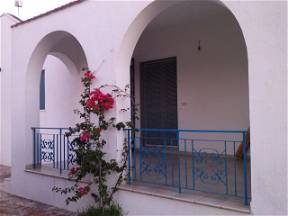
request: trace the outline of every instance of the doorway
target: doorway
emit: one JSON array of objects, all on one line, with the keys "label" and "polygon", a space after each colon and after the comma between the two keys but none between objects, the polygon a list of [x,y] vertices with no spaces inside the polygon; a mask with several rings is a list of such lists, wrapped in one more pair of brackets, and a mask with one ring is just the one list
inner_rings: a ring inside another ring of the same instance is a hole
[{"label": "doorway", "polygon": [[[154,128],[161,129],[156,132],[152,131],[143,132],[142,136],[148,138],[150,144],[158,145],[162,143],[164,138],[170,140],[171,144],[176,145],[176,132],[160,131],[163,129],[178,129],[177,100],[177,61],[175,56],[170,58],[161,59],[143,62],[140,65],[140,72],[141,110],[141,128],[147,128],[152,129]],[[157,139],[150,140],[149,137],[157,137]]]}]

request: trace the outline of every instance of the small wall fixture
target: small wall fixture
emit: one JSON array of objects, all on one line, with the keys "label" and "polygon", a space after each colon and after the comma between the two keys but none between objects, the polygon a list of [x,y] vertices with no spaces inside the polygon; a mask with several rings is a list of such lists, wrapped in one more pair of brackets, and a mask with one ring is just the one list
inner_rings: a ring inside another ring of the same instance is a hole
[{"label": "small wall fixture", "polygon": [[199,39],[198,44],[197,50],[200,51],[202,50],[201,43],[201,39],[200,41]]}]

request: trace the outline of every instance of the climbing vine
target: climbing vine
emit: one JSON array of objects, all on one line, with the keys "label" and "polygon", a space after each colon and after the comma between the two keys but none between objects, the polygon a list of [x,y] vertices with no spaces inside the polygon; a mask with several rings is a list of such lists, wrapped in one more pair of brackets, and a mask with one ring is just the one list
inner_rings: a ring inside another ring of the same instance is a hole
[{"label": "climbing vine", "polygon": [[[130,122],[120,122],[116,123],[116,117],[107,117],[107,113],[114,108],[115,100],[122,97],[129,97],[128,90],[128,86],[123,90],[114,85],[103,85],[93,89],[92,85],[96,78],[90,70],[86,70],[81,80],[83,85],[83,90],[80,101],[81,109],[75,112],[80,116],[81,122],[76,124],[74,128],[69,128],[69,132],[64,135],[70,138],[74,138],[71,142],[76,158],[73,165],[69,171],[68,177],[75,182],[72,186],[64,188],[54,186],[52,190],[59,193],[67,195],[66,203],[75,202],[84,196],[89,194],[93,197],[98,208],[102,209],[111,207],[113,204],[113,196],[119,186],[123,180],[127,161],[127,143],[124,141],[121,160],[117,162],[116,159],[108,159],[107,153],[104,150],[105,145],[111,145],[102,136],[105,131],[112,129],[121,130],[130,125]],[[108,184],[107,179],[110,175],[113,179],[113,183]],[[105,93],[104,89],[110,89],[111,93]],[[127,109],[122,110],[127,112]]]}]

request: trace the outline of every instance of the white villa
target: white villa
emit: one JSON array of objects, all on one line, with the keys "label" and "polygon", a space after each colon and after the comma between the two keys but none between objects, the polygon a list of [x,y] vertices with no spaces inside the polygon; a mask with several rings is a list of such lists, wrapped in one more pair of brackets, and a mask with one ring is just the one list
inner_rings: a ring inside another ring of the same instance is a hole
[{"label": "white villa", "polygon": [[[92,204],[93,200],[88,196],[79,202],[65,205],[64,197],[50,190],[54,185],[65,186],[72,185],[67,178],[67,170],[71,164],[71,147],[64,136],[65,128],[73,126],[78,120],[73,110],[77,108],[81,90],[81,68],[88,67],[96,73],[95,85],[114,84],[122,88],[129,83],[132,103],[120,99],[111,113],[119,120],[132,120],[136,129],[121,132],[109,131],[108,154],[119,159],[124,137],[128,140],[129,154],[127,180],[118,190],[116,200],[128,215],[152,215],[249,214],[256,215],[263,214],[284,215],[288,214],[287,164],[287,1],[243,1],[201,0],[107,1],[78,0],[27,20],[23,21],[9,14],[3,14],[0,18],[0,164],[11,166],[11,177],[5,181],[5,190],[12,194],[73,211],[82,209]],[[124,105],[130,105],[139,104],[139,119],[132,113],[120,112]]]}]

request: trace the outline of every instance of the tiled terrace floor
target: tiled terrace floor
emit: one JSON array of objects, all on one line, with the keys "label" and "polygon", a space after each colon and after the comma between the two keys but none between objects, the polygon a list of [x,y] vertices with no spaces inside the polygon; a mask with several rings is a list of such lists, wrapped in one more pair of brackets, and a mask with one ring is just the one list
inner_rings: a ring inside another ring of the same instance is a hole
[{"label": "tiled terrace floor", "polygon": [[69,216],[77,215],[73,213],[62,209],[61,209],[41,203],[26,199],[9,194],[3,191],[3,187],[4,179],[10,176],[10,168],[6,166],[0,165],[0,215],[3,216]]}]

